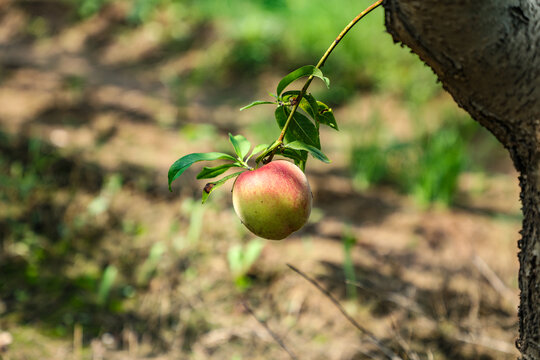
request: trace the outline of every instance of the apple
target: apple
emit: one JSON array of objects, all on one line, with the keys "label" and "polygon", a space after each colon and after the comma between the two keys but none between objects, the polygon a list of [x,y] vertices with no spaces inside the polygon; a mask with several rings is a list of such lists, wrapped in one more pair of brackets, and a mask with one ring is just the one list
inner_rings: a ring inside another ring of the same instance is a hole
[{"label": "apple", "polygon": [[281,240],[303,227],[310,215],[312,203],[312,193],[307,179],[302,170],[292,163],[284,160],[275,160],[257,169],[244,172],[238,176],[233,186],[232,195],[234,209],[244,225],[253,233],[260,237],[273,240]]}]

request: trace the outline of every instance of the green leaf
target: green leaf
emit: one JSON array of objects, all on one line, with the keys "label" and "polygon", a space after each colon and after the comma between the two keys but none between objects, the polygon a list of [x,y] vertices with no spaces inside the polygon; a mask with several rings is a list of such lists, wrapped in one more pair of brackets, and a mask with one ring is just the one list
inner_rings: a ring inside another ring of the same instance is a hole
[{"label": "green leaf", "polygon": [[285,148],[290,148],[296,150],[303,150],[308,152],[315,158],[326,163],[330,163],[331,161],[329,159],[322,151],[315,147],[304,143],[300,141],[295,141],[285,145]]},{"label": "green leaf", "polygon": [[244,268],[246,272],[247,272],[259,257],[263,249],[265,244],[262,240],[258,239],[253,239],[246,245],[245,252],[243,256]]},{"label": "green leaf", "polygon": [[288,117],[289,112],[286,108],[285,106],[278,106],[275,111],[275,117],[277,122],[280,129],[282,129],[286,122]]},{"label": "green leaf", "polygon": [[307,151],[301,151],[294,149],[285,147],[280,149],[280,154],[285,157],[289,158],[296,161],[297,160],[303,160],[307,159]]},{"label": "green leaf", "polygon": [[210,161],[222,159],[236,161],[236,159],[232,156],[224,153],[214,152],[207,153],[193,153],[185,156],[179,159],[170,166],[168,173],[168,179],[169,191],[172,191],[171,185],[173,181],[177,179],[182,173],[194,163],[200,161]]},{"label": "green leaf", "polygon": [[237,135],[233,136],[233,135],[229,133],[229,139],[234,148],[237,155],[240,160],[243,160],[246,155],[248,154],[251,147],[251,144],[245,137],[241,135]]},{"label": "green leaf", "polygon": [[202,203],[204,204],[212,192],[221,186],[227,181],[240,175],[243,171],[241,171],[229,175],[215,182],[207,183],[204,188],[203,190],[202,199]]},{"label": "green leaf", "polygon": [[308,153],[307,151],[300,150],[296,150],[289,148],[282,148],[280,152],[281,155],[288,158],[293,159],[296,165],[303,171],[305,171],[305,165],[307,161]]},{"label": "green leaf", "polygon": [[322,124],[326,125],[338,131],[339,129],[335,118],[332,109],[330,108],[325,104],[319,101],[317,101],[318,107],[317,121],[318,121]]},{"label": "green leaf", "polygon": [[324,76],[321,70],[312,65],[307,65],[293,71],[281,79],[277,87],[277,95],[279,96],[287,86],[296,80],[302,77],[309,76],[313,76],[318,78],[324,81],[328,88],[329,86],[329,79]]},{"label": "green leaf", "polygon": [[[299,108],[303,110],[313,121],[318,129],[320,122],[318,118],[319,116],[319,106],[317,101],[313,95],[309,94],[304,94],[301,101],[300,100]],[[285,91],[282,96],[282,101],[287,104],[293,96],[298,96],[302,91]]]},{"label": "green leaf", "polygon": [[292,96],[297,96],[302,92],[299,90],[290,90],[281,94],[281,99],[285,102],[289,100]]},{"label": "green leaf", "polygon": [[240,111],[242,111],[246,109],[248,109],[255,106],[265,104],[276,104],[275,102],[267,101],[255,101],[245,106],[241,108],[240,107]]},{"label": "green leaf", "polygon": [[118,274],[118,269],[113,265],[108,265],[104,272],[98,289],[97,300],[98,304],[103,305],[106,301],[110,293],[115,281]]},{"label": "green leaf", "polygon": [[[302,141],[302,142],[320,149],[320,142],[318,130],[314,124],[305,116],[297,112],[295,112],[285,135],[286,143],[298,140]],[[283,128],[290,112],[285,106],[280,106],[276,108],[275,114],[276,120],[281,130]]]},{"label": "green leaf", "polygon": [[201,172],[197,175],[196,179],[206,179],[215,177],[222,174],[232,167],[243,167],[238,163],[233,163],[231,164],[225,164],[214,167],[204,167]]},{"label": "green leaf", "polygon": [[316,100],[313,95],[309,94],[306,94],[303,98],[300,104],[300,107],[307,113],[308,113],[316,122],[318,117],[319,107]]},{"label": "green leaf", "polygon": [[267,149],[270,146],[267,144],[258,144],[253,150],[251,154],[245,161],[247,162],[251,157],[260,153]]}]

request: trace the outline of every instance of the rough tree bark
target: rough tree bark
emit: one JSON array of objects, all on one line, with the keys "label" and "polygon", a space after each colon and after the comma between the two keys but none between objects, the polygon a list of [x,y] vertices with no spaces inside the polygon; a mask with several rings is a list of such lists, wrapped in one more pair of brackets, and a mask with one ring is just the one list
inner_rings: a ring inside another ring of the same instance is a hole
[{"label": "rough tree bark", "polygon": [[433,69],[445,88],[459,105],[470,113],[472,117],[493,133],[508,150],[515,166],[520,174],[521,200],[524,217],[521,238],[518,242],[520,267],[519,276],[520,298],[519,315],[519,337],[516,344],[522,355],[522,360],[540,359],[540,0],[384,0],[386,28],[396,41],[406,45]]}]

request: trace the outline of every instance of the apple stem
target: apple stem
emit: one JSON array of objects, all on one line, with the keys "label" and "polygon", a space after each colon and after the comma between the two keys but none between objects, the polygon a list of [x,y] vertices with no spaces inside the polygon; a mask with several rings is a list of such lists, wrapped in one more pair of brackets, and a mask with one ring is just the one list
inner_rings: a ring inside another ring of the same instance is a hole
[{"label": "apple stem", "polygon": [[[275,143],[256,159],[258,164],[264,158],[266,163],[270,162],[275,154],[277,149],[283,142],[286,132],[293,117],[302,99],[305,95],[314,77],[312,74],[308,78],[295,101],[295,102],[278,138]],[[356,16],[342,31],[326,51],[315,67],[318,69],[322,68],[324,64],[334,49],[349,31],[351,29],[365,16],[382,4],[383,0],[378,0],[372,4]]]}]

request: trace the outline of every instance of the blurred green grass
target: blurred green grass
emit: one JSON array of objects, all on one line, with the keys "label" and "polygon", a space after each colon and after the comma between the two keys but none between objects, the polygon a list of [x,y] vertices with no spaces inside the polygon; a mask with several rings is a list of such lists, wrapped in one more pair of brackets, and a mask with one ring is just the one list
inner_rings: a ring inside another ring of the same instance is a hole
[{"label": "blurred green grass", "polygon": [[[126,17],[126,29],[148,26],[153,26],[166,51],[172,52],[185,51],[203,44],[208,28],[213,30],[212,40],[207,46],[208,56],[181,83],[185,86],[186,81],[199,85],[211,78],[212,86],[219,86],[220,81],[227,82],[231,80],[226,73],[233,73],[235,77],[247,77],[266,71],[288,71],[306,64],[315,64],[329,45],[352,18],[371,3],[371,1],[338,0],[331,3],[321,0],[299,0],[295,1],[275,0],[226,0],[135,0],[130,2]],[[415,57],[394,44],[391,38],[385,31],[380,7],[353,29],[341,43],[325,66],[325,70],[335,81],[331,91],[325,93],[326,100],[338,104],[345,102],[356,91],[381,91],[394,93],[417,105],[436,95],[441,90],[432,72]],[[62,0],[74,6],[78,15],[83,18],[94,14],[113,0]],[[164,79],[172,85],[174,78]]]}]

